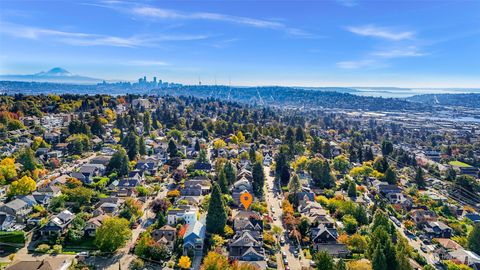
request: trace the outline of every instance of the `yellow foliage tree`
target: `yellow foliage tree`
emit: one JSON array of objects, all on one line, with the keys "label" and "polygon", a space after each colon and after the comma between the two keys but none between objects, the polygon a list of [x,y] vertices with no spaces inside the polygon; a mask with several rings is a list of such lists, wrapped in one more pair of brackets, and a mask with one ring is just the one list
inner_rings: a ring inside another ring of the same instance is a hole
[{"label": "yellow foliage tree", "polygon": [[34,150],[37,150],[39,148],[48,148],[51,146],[45,142],[42,137],[35,137],[32,144],[31,148]]},{"label": "yellow foliage tree", "polygon": [[259,268],[253,264],[249,263],[243,263],[239,264],[238,261],[235,261],[232,265],[231,270],[256,270]]},{"label": "yellow foliage tree", "polygon": [[1,161],[0,162],[0,178],[4,179],[7,181],[13,180],[16,176],[17,178],[17,173],[15,165],[15,159],[6,157]]},{"label": "yellow foliage tree", "polygon": [[105,115],[108,121],[111,122],[114,120],[115,120],[115,113],[109,108],[107,108],[105,110],[104,109]]},{"label": "yellow foliage tree", "polygon": [[238,137],[236,135],[232,135],[230,138],[230,142],[235,143],[233,144],[238,144],[239,142]]},{"label": "yellow foliage tree", "polygon": [[27,176],[24,176],[18,180],[12,182],[12,183],[9,190],[9,194],[12,195],[27,195],[36,190],[36,183],[31,177]]},{"label": "yellow foliage tree", "polygon": [[201,270],[228,270],[230,266],[226,257],[216,252],[212,251],[210,251],[204,259],[201,268]]},{"label": "yellow foliage tree", "polygon": [[191,259],[187,256],[183,256],[179,259],[178,266],[179,267],[183,269],[189,269],[191,266]]},{"label": "yellow foliage tree", "polygon": [[361,259],[363,260],[352,261],[348,262],[347,265],[347,269],[352,270],[372,270],[372,267],[371,262],[365,259]]},{"label": "yellow foliage tree", "polygon": [[215,149],[220,149],[226,147],[227,144],[226,144],[224,140],[220,139],[218,139],[214,141],[213,145]]},{"label": "yellow foliage tree", "polygon": [[238,140],[238,144],[239,142],[240,144],[244,142],[245,140],[245,138],[242,132],[243,131],[238,131],[236,136]]},{"label": "yellow foliage tree", "polygon": [[305,156],[301,156],[296,160],[292,163],[292,165],[293,169],[298,172],[306,169],[306,167],[308,163],[308,158]]}]

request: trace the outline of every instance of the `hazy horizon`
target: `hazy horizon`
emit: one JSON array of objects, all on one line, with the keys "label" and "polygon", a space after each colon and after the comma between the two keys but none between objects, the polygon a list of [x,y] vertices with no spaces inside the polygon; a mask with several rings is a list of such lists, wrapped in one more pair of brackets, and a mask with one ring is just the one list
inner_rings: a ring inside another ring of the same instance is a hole
[{"label": "hazy horizon", "polygon": [[143,76],[160,78],[167,81],[189,84],[197,83],[248,86],[353,87],[462,88],[480,88],[480,12],[480,2],[387,1],[383,2],[332,0],[318,2],[314,1],[206,2],[191,1],[167,2],[86,1],[80,3],[68,1],[3,1],[0,13],[0,74],[34,74],[58,66],[78,75],[114,81],[134,81]]}]

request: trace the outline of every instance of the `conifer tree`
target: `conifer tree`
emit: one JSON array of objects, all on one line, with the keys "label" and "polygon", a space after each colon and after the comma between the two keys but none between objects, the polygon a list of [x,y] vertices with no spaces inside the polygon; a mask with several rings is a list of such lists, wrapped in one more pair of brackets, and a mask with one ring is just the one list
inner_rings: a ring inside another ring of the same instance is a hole
[{"label": "conifer tree", "polygon": [[256,162],[253,167],[252,173],[253,183],[253,190],[254,194],[258,197],[262,197],[263,195],[263,190],[265,177],[262,164],[260,162]]},{"label": "conifer tree", "polygon": [[225,170],[223,169],[221,169],[218,175],[218,184],[223,194],[228,194],[228,185]]},{"label": "conifer tree", "polygon": [[168,145],[167,151],[171,160],[173,158],[177,156],[178,156],[178,150],[176,145],[172,138],[171,140],[170,138]]},{"label": "conifer tree", "polygon": [[424,177],[423,169],[420,167],[418,167],[416,171],[415,182],[417,185],[418,189],[424,189],[426,187],[426,183]]},{"label": "conifer tree", "polygon": [[227,181],[229,185],[233,184],[236,180],[236,172],[231,162],[229,161],[225,164],[224,169]]},{"label": "conifer tree", "polygon": [[397,183],[397,178],[396,173],[392,167],[388,167],[388,168],[385,173],[385,181],[392,185],[398,184]]},{"label": "conifer tree", "polygon": [[374,252],[372,258],[372,266],[373,270],[386,270],[388,269],[387,265],[387,261],[385,257],[384,253],[380,245],[377,245],[377,247]]},{"label": "conifer tree", "polygon": [[206,229],[208,233],[214,234],[218,234],[223,235],[224,231],[224,228],[226,224],[227,216],[221,193],[220,188],[218,184],[214,183],[209,204],[208,211],[206,219]]},{"label": "conifer tree", "polygon": [[145,143],[143,136],[140,136],[139,141],[139,153],[142,157],[143,156],[147,154],[146,152],[146,148]]}]

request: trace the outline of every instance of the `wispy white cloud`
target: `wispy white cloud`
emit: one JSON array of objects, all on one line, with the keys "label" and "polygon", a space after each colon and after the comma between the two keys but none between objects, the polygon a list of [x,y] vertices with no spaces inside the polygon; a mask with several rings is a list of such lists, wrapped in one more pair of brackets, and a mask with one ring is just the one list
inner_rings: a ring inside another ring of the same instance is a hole
[{"label": "wispy white cloud", "polygon": [[414,57],[419,57],[424,56],[429,54],[422,52],[420,52],[416,46],[409,46],[404,48],[397,48],[389,50],[385,50],[377,51],[370,53],[362,60],[346,61],[341,61],[336,63],[336,67],[343,69],[353,69],[368,68],[372,69],[388,67],[389,65],[387,60],[395,58]]},{"label": "wispy white cloud", "polygon": [[69,32],[46,28],[33,27],[2,22],[2,26],[0,29],[0,33],[11,36],[21,38],[36,40],[44,38],[49,38],[54,41],[66,44],[78,46],[100,46],[123,47],[150,47],[159,45],[161,42],[174,41],[180,41],[199,40],[208,38],[207,35],[139,35],[123,37],[77,32]]},{"label": "wispy white cloud", "polygon": [[384,67],[386,66],[386,64],[372,59],[363,59],[365,60],[351,61],[341,61],[336,63],[336,67],[343,69],[356,69],[365,68],[372,69]]},{"label": "wispy white cloud", "polygon": [[345,28],[349,31],[357,35],[373,37],[379,38],[396,41],[411,39],[415,37],[415,33],[411,31],[396,31],[390,28],[385,27],[381,27],[373,25],[365,25],[363,26],[352,26]]},{"label": "wispy white cloud", "polygon": [[219,48],[226,48],[231,46],[231,45],[239,40],[238,38],[232,38],[230,39],[226,39],[215,42],[211,44],[212,47]]},{"label": "wispy white cloud", "polygon": [[201,20],[223,22],[242,25],[250,27],[280,31],[292,36],[307,38],[318,38],[315,34],[309,32],[301,29],[287,26],[285,23],[272,20],[266,20],[240,16],[236,16],[218,13],[202,12],[185,12],[177,10],[161,8],[150,6],[126,3],[117,3],[119,2],[111,3],[103,2],[103,4],[94,4],[97,6],[106,7],[133,15],[140,19],[169,20]]},{"label": "wispy white cloud", "polygon": [[390,58],[409,57],[415,57],[424,56],[428,54],[426,53],[418,51],[420,50],[415,46],[407,46],[409,47],[395,49],[378,51],[371,53],[371,55],[386,58]]}]

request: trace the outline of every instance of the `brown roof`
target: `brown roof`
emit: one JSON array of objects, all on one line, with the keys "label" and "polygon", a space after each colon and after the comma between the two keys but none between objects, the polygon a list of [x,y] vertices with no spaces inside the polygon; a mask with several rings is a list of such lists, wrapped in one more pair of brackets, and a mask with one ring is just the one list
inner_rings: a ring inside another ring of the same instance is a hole
[{"label": "brown roof", "polygon": [[40,266],[42,263],[42,261],[20,261],[6,268],[6,270],[37,270]]},{"label": "brown roof", "polygon": [[63,265],[67,263],[70,264],[72,263],[66,258],[47,258],[42,261],[20,261],[6,268],[6,270],[56,270],[61,269]]},{"label": "brown roof", "polygon": [[159,230],[166,231],[176,231],[176,228],[174,228],[168,225],[166,225],[162,226]]},{"label": "brown roof", "polygon": [[56,270],[61,269],[64,264],[68,262],[66,261],[69,259],[63,258],[48,258],[43,261],[43,263],[40,268],[37,269],[40,270]]},{"label": "brown roof", "polygon": [[436,241],[442,246],[446,249],[449,250],[455,250],[461,248],[461,245],[460,245],[454,241],[450,239],[446,238],[435,238]]},{"label": "brown roof", "polygon": [[92,223],[96,225],[97,226],[101,226],[102,223],[105,218],[109,217],[108,215],[104,214],[97,216],[92,218],[87,221],[87,223]]}]

